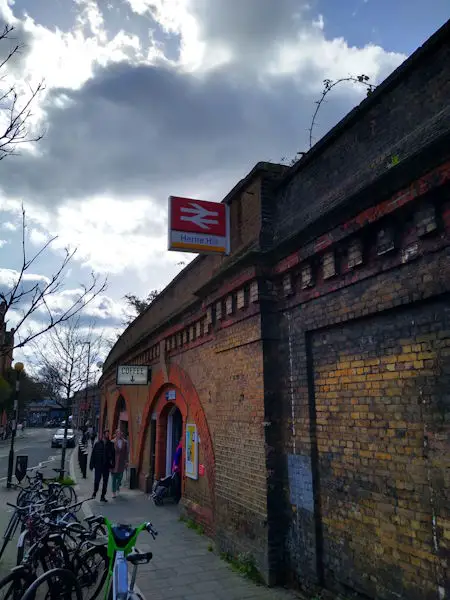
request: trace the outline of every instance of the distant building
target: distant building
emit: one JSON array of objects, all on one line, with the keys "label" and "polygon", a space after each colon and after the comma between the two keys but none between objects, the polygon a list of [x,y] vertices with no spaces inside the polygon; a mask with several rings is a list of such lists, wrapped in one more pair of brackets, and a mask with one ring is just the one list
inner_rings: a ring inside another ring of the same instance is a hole
[{"label": "distant building", "polygon": [[6,302],[2,302],[0,305],[0,376],[5,377],[5,375],[12,365],[14,341],[14,328],[7,332],[7,326],[5,321],[6,309]]},{"label": "distant building", "polygon": [[29,425],[37,427],[44,426],[51,421],[55,421],[60,422],[64,417],[64,409],[53,400],[49,399],[43,399],[30,402],[27,408],[27,420]]},{"label": "distant building", "polygon": [[84,425],[93,426],[95,430],[97,430],[99,421],[100,411],[100,391],[96,385],[93,385],[78,391],[72,398],[72,413],[74,426],[78,428]]}]

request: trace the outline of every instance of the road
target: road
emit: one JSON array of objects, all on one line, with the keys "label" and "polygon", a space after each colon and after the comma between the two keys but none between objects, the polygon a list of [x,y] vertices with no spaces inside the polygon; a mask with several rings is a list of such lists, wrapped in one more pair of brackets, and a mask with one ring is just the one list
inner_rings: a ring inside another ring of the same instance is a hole
[{"label": "road", "polygon": [[[55,477],[55,472],[51,469],[60,467],[61,449],[51,449],[51,439],[56,429],[37,429],[31,428],[18,435],[15,440],[15,455],[28,455],[28,469],[39,467],[46,477]],[[3,543],[3,533],[10,518],[12,509],[6,506],[6,502],[14,503],[16,496],[16,492],[6,488],[6,484],[10,444],[10,440],[0,442],[0,504],[7,509],[0,511],[0,543]],[[7,547],[0,563],[0,578],[5,576],[15,564],[16,552],[16,539]],[[66,472],[69,473],[69,467],[68,463],[72,450],[67,449]],[[14,476],[12,481],[16,481]]]},{"label": "road", "polygon": [[[15,456],[20,455],[28,455],[28,468],[39,467],[46,467],[51,469],[53,466],[59,469],[60,465],[61,449],[51,449],[51,438],[56,430],[52,429],[35,429],[29,428],[22,435],[19,431],[15,441]],[[10,440],[0,442],[0,488],[5,483],[7,475],[8,461],[10,445]]]}]

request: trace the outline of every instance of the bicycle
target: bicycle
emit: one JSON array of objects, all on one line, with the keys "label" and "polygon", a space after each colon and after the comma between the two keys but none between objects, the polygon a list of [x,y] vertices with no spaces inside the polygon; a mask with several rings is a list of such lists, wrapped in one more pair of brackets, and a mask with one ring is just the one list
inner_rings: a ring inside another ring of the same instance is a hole
[{"label": "bicycle", "polygon": [[[43,596],[47,600],[71,600],[74,592],[76,600],[83,600],[82,591],[75,575],[71,571],[60,568],[56,568],[44,573],[31,584],[26,591],[21,600],[35,600]],[[38,594],[39,588],[44,588],[44,593]]]},{"label": "bicycle", "polygon": [[[109,561],[105,544],[101,545],[94,544],[86,545],[88,539],[92,539],[93,534],[91,530],[84,529],[82,534],[78,533],[79,537],[78,543],[71,547],[67,544],[66,531],[72,528],[73,524],[56,523],[47,523],[48,529],[42,532],[40,539],[36,541],[25,552],[21,548],[21,562],[8,576],[0,581],[0,594],[5,591],[16,600],[20,600],[25,591],[36,578],[54,568],[60,568],[68,570],[74,573],[83,592],[84,600],[95,600],[102,590],[106,579]],[[71,535],[75,534],[72,529]]]},{"label": "bicycle", "polygon": [[59,501],[63,503],[72,504],[77,503],[77,496],[75,490],[71,484],[66,485],[62,483],[62,476],[65,472],[65,469],[55,468],[51,469],[56,472],[58,475],[54,477],[44,477],[42,473],[36,472],[36,477],[38,477],[38,474],[44,488],[44,490],[47,485],[51,490],[51,487],[56,485],[59,486]]},{"label": "bicycle", "polygon": [[[20,535],[17,544],[17,565],[21,563],[26,552],[36,542],[50,529],[63,534],[64,542],[70,549],[78,546],[77,538],[82,533],[87,533],[85,529],[77,519],[76,514],[81,508],[84,500],[71,506],[54,507],[55,501],[48,506],[44,504],[44,508],[48,511],[41,514],[37,506],[29,507],[28,513],[23,521],[25,526]],[[7,503],[7,505],[12,507],[19,511],[23,511],[23,508]]]},{"label": "bicycle", "polygon": [[17,504],[22,506],[22,503],[32,501],[33,497],[50,498],[57,500],[63,504],[72,504],[77,502],[77,498],[76,493],[72,485],[64,485],[61,483],[61,473],[64,471],[55,468],[54,471],[60,475],[53,477],[45,477],[41,471],[37,470],[33,478],[27,472],[26,479],[28,483],[28,488],[19,484],[14,484],[14,488],[20,490],[17,499]]},{"label": "bicycle", "polygon": [[28,511],[28,515],[37,508],[42,507],[46,505],[46,501],[41,502],[27,503],[22,503],[22,505],[13,505],[9,503],[6,504],[15,509],[8,523],[3,536],[4,540],[0,550],[0,561],[6,548],[10,541],[14,538],[18,528],[20,527],[22,532],[24,530],[25,526],[24,520]]},{"label": "bicycle", "polygon": [[[105,591],[104,600],[143,600],[134,588],[139,564],[148,564],[152,558],[152,552],[139,552],[135,546],[140,533],[147,531],[155,540],[158,533],[150,522],[143,523],[135,527],[123,524],[114,524],[106,518],[103,519],[107,530],[107,552],[108,562]],[[128,563],[134,565],[131,576],[129,578]]]}]

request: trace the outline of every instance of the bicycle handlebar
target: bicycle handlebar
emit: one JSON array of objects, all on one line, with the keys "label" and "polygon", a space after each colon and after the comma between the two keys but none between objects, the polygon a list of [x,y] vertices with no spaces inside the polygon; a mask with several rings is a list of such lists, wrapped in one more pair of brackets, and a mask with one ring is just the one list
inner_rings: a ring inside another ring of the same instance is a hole
[{"label": "bicycle handlebar", "polygon": [[6,504],[11,507],[19,511],[23,511],[33,509],[40,506],[43,506],[47,503],[43,502],[39,503],[35,503],[32,505],[20,506],[7,502]]},{"label": "bicycle handlebar", "polygon": [[50,513],[67,513],[74,509],[78,507],[81,507],[83,503],[87,501],[86,499],[78,502],[70,506],[63,506],[55,508],[50,510]]},{"label": "bicycle handlebar", "polygon": [[158,533],[154,528],[151,522],[147,522],[145,527],[148,533],[152,536],[153,540],[155,540]]}]

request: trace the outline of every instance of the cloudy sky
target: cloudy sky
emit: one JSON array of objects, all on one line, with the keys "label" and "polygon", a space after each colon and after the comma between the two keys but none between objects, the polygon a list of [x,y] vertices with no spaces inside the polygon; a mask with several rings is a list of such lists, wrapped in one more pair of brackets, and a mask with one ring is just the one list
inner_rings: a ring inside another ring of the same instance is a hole
[{"label": "cloudy sky", "polygon": [[[26,46],[2,72],[8,83],[16,83],[22,99],[43,79],[46,87],[34,107],[33,125],[45,135],[35,147],[23,147],[21,155],[0,161],[0,285],[18,266],[20,202],[25,206],[28,222],[28,245],[31,253],[52,234],[59,238],[32,268],[31,279],[50,275],[59,263],[65,246],[79,248],[65,279],[66,295],[87,279],[91,270],[109,278],[109,287],[94,311],[108,328],[120,321],[121,299],[126,292],[144,295],[154,288],[162,288],[180,269],[179,262],[191,258],[166,251],[166,208],[168,195],[177,194],[218,201],[260,160],[280,161],[308,148],[307,130],[323,80],[365,73],[374,84],[380,82],[449,18],[448,0],[201,0],[0,0],[0,22],[15,26],[15,34]],[[364,96],[364,90],[346,83],[331,96],[320,115],[315,135],[317,140]],[[0,45],[0,56],[8,50]]]}]

